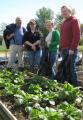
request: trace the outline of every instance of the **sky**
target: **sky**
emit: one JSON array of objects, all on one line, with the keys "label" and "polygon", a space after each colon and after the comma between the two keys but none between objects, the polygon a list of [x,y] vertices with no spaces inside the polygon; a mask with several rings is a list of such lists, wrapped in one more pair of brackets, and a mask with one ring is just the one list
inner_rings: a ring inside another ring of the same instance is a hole
[{"label": "sky", "polygon": [[60,12],[60,9],[62,5],[68,5],[75,9],[76,13],[75,17],[76,16],[79,19],[82,24],[83,22],[83,0],[0,0],[0,24],[3,23],[11,23],[15,22],[15,18],[18,16],[22,18],[23,24],[25,27],[26,25],[29,21],[30,19],[35,18],[36,18],[36,10],[37,12],[40,8],[44,7],[49,8],[53,10],[55,15]]}]

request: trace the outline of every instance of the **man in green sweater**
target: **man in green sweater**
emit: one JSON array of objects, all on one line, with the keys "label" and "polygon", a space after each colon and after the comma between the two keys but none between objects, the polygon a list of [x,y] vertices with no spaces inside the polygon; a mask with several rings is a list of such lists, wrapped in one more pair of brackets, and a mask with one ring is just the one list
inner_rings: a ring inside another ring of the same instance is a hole
[{"label": "man in green sweater", "polygon": [[54,26],[52,21],[51,20],[47,20],[46,23],[46,28],[48,31],[49,32],[47,36],[45,41],[46,41],[49,53],[49,58],[51,65],[51,72],[50,79],[54,79],[55,73],[53,67],[54,64],[56,60],[57,50],[59,43],[60,35],[59,31],[55,29],[55,31],[53,28]]}]

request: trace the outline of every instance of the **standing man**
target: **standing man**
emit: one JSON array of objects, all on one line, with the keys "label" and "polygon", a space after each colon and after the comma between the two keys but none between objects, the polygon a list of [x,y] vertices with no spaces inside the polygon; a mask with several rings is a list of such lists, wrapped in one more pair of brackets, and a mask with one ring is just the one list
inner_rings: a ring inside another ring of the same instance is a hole
[{"label": "standing man", "polygon": [[[9,55],[10,55],[8,63],[8,67],[10,68],[14,67],[14,64],[15,60],[17,54],[18,56],[18,65],[19,63],[18,67],[21,68],[23,67],[23,62],[22,58],[23,54],[22,48],[23,40],[23,36],[25,32],[25,30],[22,26],[22,24],[21,26],[22,22],[21,18],[17,17],[16,20],[15,28],[14,29],[12,34],[11,32],[11,34],[6,36],[7,40],[10,40]],[[13,28],[12,25],[11,28]]]},{"label": "standing man", "polygon": [[79,21],[73,16],[72,15],[72,11],[69,7],[65,6],[62,6],[61,9],[61,13],[64,19],[64,20],[61,26],[60,41],[60,49],[62,54],[62,58],[63,58],[67,55],[71,56],[71,61],[70,70],[71,80],[71,84],[73,84],[75,86],[79,85],[78,84],[76,72],[75,66],[75,62],[77,55],[77,48],[79,44],[80,38],[80,28]]}]

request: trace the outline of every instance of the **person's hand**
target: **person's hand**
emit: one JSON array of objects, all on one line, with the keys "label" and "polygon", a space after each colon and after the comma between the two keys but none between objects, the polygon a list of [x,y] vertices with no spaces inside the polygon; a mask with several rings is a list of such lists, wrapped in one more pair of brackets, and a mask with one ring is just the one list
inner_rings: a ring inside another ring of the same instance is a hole
[{"label": "person's hand", "polygon": [[27,45],[27,41],[23,44],[26,45]]},{"label": "person's hand", "polygon": [[73,55],[74,53],[74,51],[73,50],[69,50],[69,55]]},{"label": "person's hand", "polygon": [[58,50],[60,53],[61,51],[61,49],[59,45]]},{"label": "person's hand", "polygon": [[25,45],[23,45],[21,50],[22,52],[25,51]]},{"label": "person's hand", "polygon": [[6,36],[6,39],[9,40],[13,37],[14,37],[14,33],[11,34]]},{"label": "person's hand", "polygon": [[36,49],[36,48],[33,44],[32,46],[32,50],[35,51]]},{"label": "person's hand", "polygon": [[11,39],[13,36],[14,38],[14,33],[10,34]]}]

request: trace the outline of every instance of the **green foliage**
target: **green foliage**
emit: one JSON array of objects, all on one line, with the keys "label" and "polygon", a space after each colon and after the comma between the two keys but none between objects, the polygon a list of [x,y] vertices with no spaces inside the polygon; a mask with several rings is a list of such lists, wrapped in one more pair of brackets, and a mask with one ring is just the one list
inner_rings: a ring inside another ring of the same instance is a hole
[{"label": "green foliage", "polygon": [[36,13],[37,19],[36,20],[40,30],[42,32],[43,36],[46,36],[47,32],[46,28],[45,27],[45,21],[48,20],[52,20],[54,17],[54,13],[51,9],[43,7],[44,8],[39,9]]},{"label": "green foliage", "polygon": [[7,25],[7,23],[1,23],[0,26],[0,32],[2,32],[2,34]]},{"label": "green foliage", "polygon": [[60,31],[60,26],[63,20],[63,16],[62,18],[61,14],[58,13],[56,16],[55,21],[56,28]]},{"label": "green foliage", "polygon": [[[33,120],[81,120],[83,104],[83,92],[80,91],[79,88],[74,87],[68,83],[67,82],[63,84],[58,83],[56,80],[53,81],[45,78],[41,76],[36,75],[32,77],[30,81],[24,82],[26,74],[25,72],[21,72],[14,70],[10,72],[9,70],[5,69],[4,69],[0,71],[0,86],[2,86],[5,88],[2,90],[0,90],[0,95],[5,96],[9,96],[9,95],[14,97],[15,105],[20,108],[21,107],[23,107],[24,110],[28,116],[28,119]],[[27,87],[28,88],[26,90],[21,88],[26,85]]]},{"label": "green foliage", "polygon": [[73,103],[75,100],[80,94],[77,88],[75,88],[71,85],[68,83],[69,84],[66,83],[62,86],[64,87],[60,90],[58,96],[59,94],[58,99],[61,101],[66,101],[70,103]]},{"label": "green foliage", "polygon": [[80,45],[83,45],[83,38],[81,38],[80,41]]},{"label": "green foliage", "polygon": [[41,87],[38,85],[30,84],[30,85],[28,89],[30,93],[32,93],[36,94],[42,91]]},{"label": "green foliage", "polygon": [[[4,52],[8,51],[4,46],[0,45],[0,52]],[[1,41],[1,43],[2,43],[2,42]]]},{"label": "green foliage", "polygon": [[82,116],[82,111],[77,109],[77,108],[74,107],[76,106],[68,104],[67,102],[64,102],[57,107],[65,113],[65,118],[69,120],[80,120]]},{"label": "green foliage", "polygon": [[23,85],[24,81],[24,76],[22,72],[14,71],[11,72],[6,69],[2,69],[4,70],[0,70],[0,86],[2,86],[6,89],[3,90],[3,94],[12,95],[16,94],[20,92],[20,87]]},{"label": "green foliage", "polygon": [[2,45],[3,36],[0,36],[0,45]]}]

